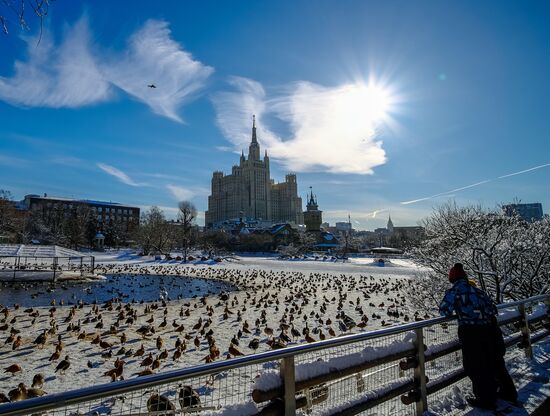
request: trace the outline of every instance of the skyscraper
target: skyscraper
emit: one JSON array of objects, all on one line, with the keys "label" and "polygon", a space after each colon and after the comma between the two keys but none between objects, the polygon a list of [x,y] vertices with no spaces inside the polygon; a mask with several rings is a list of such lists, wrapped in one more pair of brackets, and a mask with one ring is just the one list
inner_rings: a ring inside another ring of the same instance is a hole
[{"label": "skyscraper", "polygon": [[294,224],[303,224],[302,201],[298,195],[296,174],[287,174],[284,182],[276,184],[270,177],[270,162],[266,151],[262,160],[260,156],[260,146],[258,142],[254,115],[253,120],[251,141],[247,159],[242,151],[239,165],[233,165],[231,175],[225,175],[220,171],[214,172],[211,183],[211,194],[208,198],[208,209],[205,214],[205,223],[207,227],[211,227],[220,222],[233,219],[246,218],[275,222],[288,222]]}]

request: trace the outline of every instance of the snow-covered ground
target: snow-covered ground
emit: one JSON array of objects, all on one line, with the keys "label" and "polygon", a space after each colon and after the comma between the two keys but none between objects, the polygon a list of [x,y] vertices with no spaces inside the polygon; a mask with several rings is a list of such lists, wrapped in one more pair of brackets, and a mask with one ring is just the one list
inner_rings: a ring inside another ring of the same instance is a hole
[{"label": "snow-covered ground", "polygon": [[[143,344],[144,354],[138,357],[126,356],[123,375],[127,380],[148,367],[140,365],[147,356],[156,357],[166,350],[168,356],[154,372],[185,367],[204,362],[210,350],[205,333],[210,329],[221,359],[226,358],[232,339],[242,332],[237,349],[244,354],[269,350],[270,328],[276,338],[281,332],[279,328],[281,319],[293,325],[301,336],[294,336],[288,330],[289,345],[305,342],[304,327],[310,327],[309,336],[316,340],[342,334],[337,318],[338,304],[342,301],[342,310],[357,323],[364,319],[364,329],[356,327],[351,332],[374,329],[398,323],[406,317],[412,319],[404,292],[413,268],[402,266],[384,269],[376,266],[364,266],[353,262],[287,261],[271,257],[237,257],[220,263],[196,261],[191,265],[139,257],[127,252],[115,253],[100,253],[96,259],[97,271],[102,274],[112,273],[192,276],[224,280],[243,289],[229,294],[225,301],[219,296],[210,296],[202,300],[195,298],[169,302],[164,307],[160,301],[156,303],[156,309],[149,310],[151,304],[129,305],[117,327],[113,328],[121,314],[117,302],[110,308],[56,306],[53,313],[48,306],[29,310],[6,305],[7,315],[3,325],[0,359],[3,368],[18,363],[23,370],[12,376],[7,374],[0,378],[0,392],[6,393],[22,382],[30,387],[34,375],[41,372],[46,380],[44,390],[50,393],[66,390],[69,379],[72,389],[111,381],[104,373],[112,368],[116,358],[124,358],[125,354],[117,355],[121,349],[135,353]],[[64,374],[55,373],[56,365],[69,355],[70,367]],[[178,338],[187,345],[180,358],[174,360],[175,343]],[[35,346],[33,341],[46,330],[51,332],[44,347]],[[13,350],[13,339],[7,342],[12,328],[20,332],[13,337],[21,336],[21,345]],[[155,326],[155,333],[143,337],[135,331],[146,325]],[[59,335],[64,346],[58,358],[48,361],[56,349]],[[103,348],[91,341],[98,337],[112,346]],[[194,327],[204,328],[204,322],[211,321],[202,335]],[[256,337],[259,341],[257,349],[247,346]],[[129,315],[135,315],[134,323],[126,323]],[[388,316],[387,311],[397,312],[401,317]],[[123,345],[120,339],[123,333],[127,339]],[[70,330],[69,325],[77,326],[77,330]],[[55,291],[49,295],[55,299]]]},{"label": "snow-covered ground", "polygon": [[[542,343],[533,345],[534,359],[527,359],[521,349],[510,349],[506,356],[507,366],[514,380],[519,395],[520,407],[512,407],[504,401],[499,401],[497,407],[501,409],[500,413],[512,416],[523,416],[533,413],[544,401],[550,397],[550,342],[548,339]],[[494,415],[494,412],[485,411],[468,407],[466,397],[471,394],[470,385],[466,380],[447,390],[445,394],[440,395],[429,403],[430,412],[425,412],[427,416],[459,415],[478,416]]]},{"label": "snow-covered ground", "polygon": [[[269,350],[271,341],[289,336],[289,345],[361,331],[367,331],[412,320],[415,316],[406,298],[406,291],[417,268],[407,260],[393,259],[383,267],[373,264],[373,258],[357,258],[335,261],[319,259],[282,260],[272,256],[236,256],[217,262],[210,260],[187,263],[155,260],[151,257],[140,257],[128,251],[95,253],[98,273],[137,274],[187,276],[224,280],[242,289],[228,294],[155,303],[69,306],[42,307],[29,310],[6,305],[7,315],[0,315],[1,338],[0,361],[4,369],[13,364],[19,364],[22,370],[12,375],[0,376],[0,391],[6,394],[21,382],[30,387],[35,374],[43,374],[45,381],[43,389],[50,393],[109,382],[111,377],[103,375],[114,367],[115,360],[124,359],[122,376],[127,379],[148,368],[155,373],[245,354]],[[528,374],[537,374],[541,376],[527,383],[532,394],[547,392],[549,372],[547,351],[546,360],[530,367],[521,380],[529,381]],[[461,403],[453,395],[441,399],[438,409],[432,409],[435,415],[452,414]],[[357,325],[350,330],[345,330],[341,310]],[[20,336],[20,345],[13,349],[13,339],[8,339],[11,328],[19,331],[14,337]],[[56,367],[67,355],[70,365],[68,370],[55,372]],[[35,346],[34,341],[45,330],[48,334],[44,346]],[[530,365],[517,353],[512,362],[516,366]],[[530,389],[537,380],[545,384],[544,388]],[[58,358],[54,354],[59,343],[58,336],[63,344]],[[186,345],[176,354],[176,341]],[[282,333],[281,323],[288,325],[289,329]],[[146,359],[154,362],[157,367],[144,363]],[[145,336],[139,333],[139,329],[146,330]],[[237,415],[243,408],[236,408]]]}]

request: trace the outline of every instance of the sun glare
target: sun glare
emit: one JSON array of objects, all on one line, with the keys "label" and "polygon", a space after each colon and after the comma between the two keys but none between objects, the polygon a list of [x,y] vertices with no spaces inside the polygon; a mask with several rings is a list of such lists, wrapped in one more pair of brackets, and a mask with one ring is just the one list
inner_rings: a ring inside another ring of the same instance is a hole
[{"label": "sun glare", "polygon": [[390,115],[392,111],[392,96],[387,88],[372,82],[366,83],[359,83],[349,84],[341,88],[337,93],[332,96],[332,108],[330,116],[333,120],[334,125],[340,133],[346,133],[341,135],[342,139],[346,137],[355,142],[359,136],[364,139],[375,134],[378,127],[383,123],[390,120]]}]

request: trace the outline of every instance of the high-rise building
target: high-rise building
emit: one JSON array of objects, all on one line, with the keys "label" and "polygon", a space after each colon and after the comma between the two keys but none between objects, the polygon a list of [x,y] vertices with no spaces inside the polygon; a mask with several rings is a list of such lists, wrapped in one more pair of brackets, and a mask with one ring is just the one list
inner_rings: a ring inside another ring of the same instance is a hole
[{"label": "high-rise building", "polygon": [[242,151],[239,165],[233,166],[231,174],[227,175],[220,171],[214,172],[211,183],[211,194],[208,198],[208,209],[205,214],[205,223],[207,227],[212,227],[216,224],[224,221],[241,218],[245,218],[264,221],[279,222],[287,222],[293,224],[303,224],[302,205],[301,199],[298,195],[296,174],[286,174],[285,182],[275,183],[270,177],[270,162],[266,151],[264,157],[260,160],[260,148],[257,137],[255,117],[253,117],[252,135],[247,159]]},{"label": "high-rise building", "polygon": [[542,220],[543,216],[543,209],[541,203],[515,203],[503,206],[504,213],[509,216],[518,215],[526,221],[531,222],[538,221]]}]

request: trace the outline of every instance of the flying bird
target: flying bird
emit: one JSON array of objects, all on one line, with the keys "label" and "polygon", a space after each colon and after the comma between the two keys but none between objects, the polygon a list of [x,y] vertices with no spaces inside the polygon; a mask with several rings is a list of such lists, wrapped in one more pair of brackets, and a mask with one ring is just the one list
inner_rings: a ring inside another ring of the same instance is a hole
[{"label": "flying bird", "polygon": [[148,87],[151,88],[157,88],[155,84],[149,84]]}]

